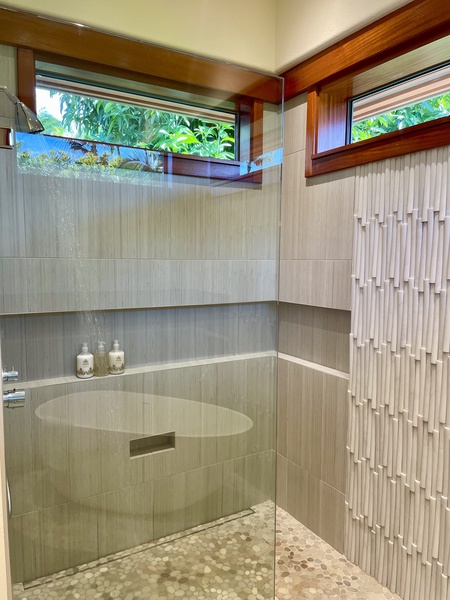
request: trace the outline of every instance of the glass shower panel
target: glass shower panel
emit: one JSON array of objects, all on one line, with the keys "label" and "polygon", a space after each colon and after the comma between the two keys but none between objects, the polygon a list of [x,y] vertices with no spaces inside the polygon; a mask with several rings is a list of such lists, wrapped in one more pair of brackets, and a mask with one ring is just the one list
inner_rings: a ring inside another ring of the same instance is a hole
[{"label": "glass shower panel", "polygon": [[[2,283],[0,332],[4,365],[17,368],[26,397],[24,408],[4,410],[6,468],[12,496],[9,536],[14,598],[133,598],[220,597],[273,599],[274,595],[276,352],[279,206],[280,202],[281,106],[262,105],[259,129],[259,153],[241,161],[233,180],[175,174],[169,166],[151,171],[92,168],[55,152],[45,137],[19,136],[15,150],[0,150],[0,239]],[[125,373],[81,380],[75,376],[75,359],[85,341],[93,353],[100,339],[106,342],[108,351],[116,338],[125,352]],[[7,51],[0,58],[13,70],[14,54]]]}]

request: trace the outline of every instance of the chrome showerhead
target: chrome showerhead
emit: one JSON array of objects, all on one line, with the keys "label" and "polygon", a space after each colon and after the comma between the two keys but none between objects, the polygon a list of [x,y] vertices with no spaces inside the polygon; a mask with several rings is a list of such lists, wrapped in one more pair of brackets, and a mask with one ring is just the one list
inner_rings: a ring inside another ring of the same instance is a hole
[{"label": "chrome showerhead", "polygon": [[44,131],[44,127],[33,111],[16,97],[6,86],[0,85],[0,91],[3,91],[9,100],[16,106],[17,116],[17,127],[18,131],[30,133],[39,133]]}]

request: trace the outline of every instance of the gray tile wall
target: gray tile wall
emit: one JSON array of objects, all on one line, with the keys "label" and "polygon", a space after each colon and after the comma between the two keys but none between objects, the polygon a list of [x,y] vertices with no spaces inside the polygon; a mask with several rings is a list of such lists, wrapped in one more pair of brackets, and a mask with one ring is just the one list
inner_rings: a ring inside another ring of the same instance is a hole
[{"label": "gray tile wall", "polygon": [[[305,97],[288,102],[286,120],[286,160],[284,165],[281,246],[280,299],[291,304],[280,309],[280,349],[312,363],[279,365],[279,391],[278,498],[281,505],[399,596],[414,599],[448,597],[450,568],[448,559],[448,438],[448,394],[438,395],[445,386],[449,346],[447,289],[448,267],[448,188],[449,148],[445,147],[366,165],[357,169],[305,181],[302,175]],[[346,408],[346,385],[336,376],[305,373],[319,364],[350,372],[350,402]],[[352,312],[349,368],[349,346],[341,337],[348,328],[348,311]],[[348,479],[345,484],[342,451],[347,443]],[[355,281],[350,295],[350,273]],[[350,267],[352,239],[354,262]]]},{"label": "gray tile wall", "polygon": [[[96,178],[88,174],[73,176],[40,175],[21,172],[17,165],[16,151],[2,150],[0,162],[0,314],[13,314],[88,311],[275,301],[277,297],[278,260],[279,166],[265,170],[262,185],[247,185],[236,182],[209,181],[205,179],[137,172],[134,181],[125,181],[118,175],[112,180]],[[279,116],[267,109],[264,124],[266,150],[277,148],[281,129]],[[15,91],[15,49],[0,47],[0,68],[7,84]],[[0,116],[11,122],[11,104],[0,101]]]},{"label": "gray tile wall", "polygon": [[278,384],[278,504],[340,551],[344,550],[345,486],[345,452],[347,436],[347,398],[349,359],[350,310],[351,302],[351,270],[355,176],[353,169],[333,175],[308,179],[304,177],[305,148],[306,96],[301,96],[286,103],[281,228],[280,298],[279,313],[279,351],[292,358],[279,361]]},{"label": "gray tile wall", "polygon": [[335,174],[305,179],[305,159],[306,95],[287,101],[285,109],[285,128],[286,136],[284,148],[283,182],[281,220],[280,271],[280,301],[346,310],[350,310],[351,272],[355,170],[351,169]]},{"label": "gray tile wall", "polygon": [[305,305],[279,303],[279,335],[278,346],[279,352],[294,356],[338,370],[348,373],[349,369],[349,340],[351,315],[349,311],[336,310]]},{"label": "gray tile wall", "polygon": [[39,313],[267,301],[276,300],[277,276],[277,186],[271,183],[261,189],[230,187],[218,189],[194,178],[158,179],[156,187],[73,178],[43,177],[29,174],[15,175],[15,153],[3,150],[0,171],[0,267],[1,271],[0,314]]},{"label": "gray tile wall", "polygon": [[[275,349],[278,266],[279,167],[266,170],[262,187],[169,176],[148,178],[146,185],[17,173],[15,152],[0,150],[0,324],[4,362],[19,369],[28,393],[26,409],[7,412],[6,432],[7,464],[14,500],[14,513],[10,523],[13,576],[16,581],[29,580],[244,508],[274,496],[275,365],[273,357],[246,359],[238,356]],[[125,349],[128,375],[86,381],[54,379],[73,375],[75,357],[83,340],[93,342],[118,338]],[[147,457],[129,459],[129,439],[146,434],[149,422],[155,426],[150,433],[162,433],[190,425],[195,433],[178,434],[175,450]],[[226,356],[237,359],[195,367],[130,370],[137,367]],[[0,47],[0,69],[14,92],[15,50]],[[252,427],[237,433],[226,429],[236,412]],[[272,140],[269,124],[279,120],[272,112],[264,124],[265,140]],[[0,115],[11,116],[0,104]],[[152,406],[157,396],[161,411]]]},{"label": "gray tile wall", "polygon": [[[5,411],[6,460],[14,504],[10,528],[14,581],[26,581],[100,557],[243,509],[274,496],[275,440],[275,395],[274,356],[209,362],[203,365],[150,371],[145,369],[130,375],[27,387],[28,400],[24,410]],[[175,430],[175,449],[130,459],[129,440]]]},{"label": "gray tile wall", "polygon": [[278,504],[342,553],[344,544],[345,488],[346,480],[346,444],[348,401],[347,395],[348,379],[324,372],[319,367],[313,368],[286,360],[279,360],[278,413],[278,479],[277,484]]},{"label": "gray tile wall", "polygon": [[113,339],[118,339],[124,351],[127,368],[187,360],[267,351],[276,348],[276,305],[263,303],[242,305],[120,311],[11,316],[0,317],[0,331],[5,359],[8,365],[20,370],[21,381],[45,379],[75,375],[75,358],[83,342],[87,341],[92,352],[100,339],[106,341],[108,350]]}]

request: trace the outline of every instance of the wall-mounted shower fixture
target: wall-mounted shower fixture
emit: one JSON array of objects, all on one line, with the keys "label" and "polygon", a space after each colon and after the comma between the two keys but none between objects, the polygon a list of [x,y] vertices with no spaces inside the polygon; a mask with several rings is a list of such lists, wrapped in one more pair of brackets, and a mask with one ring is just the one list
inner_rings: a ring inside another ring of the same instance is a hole
[{"label": "wall-mounted shower fixture", "polygon": [[[26,393],[25,390],[19,390],[15,389],[5,390],[3,392],[3,408],[19,408],[24,406],[25,404]],[[18,381],[19,377],[18,371],[16,371],[13,366],[12,371],[2,370],[2,383],[9,382],[14,382]]]},{"label": "wall-mounted shower fixture", "polygon": [[26,394],[25,390],[11,389],[13,390],[5,390],[3,393],[3,407],[12,409],[24,407],[25,406]]},{"label": "wall-mounted shower fixture", "polygon": [[9,371],[4,368],[2,371],[2,382],[14,382],[19,380],[19,373],[12,367],[13,368]]},{"label": "wall-mounted shower fixture", "polygon": [[6,96],[16,107],[17,122],[16,125],[18,131],[28,133],[39,133],[44,131],[44,127],[37,117],[35,113],[22,102],[4,85],[0,85],[0,92],[4,92]]}]

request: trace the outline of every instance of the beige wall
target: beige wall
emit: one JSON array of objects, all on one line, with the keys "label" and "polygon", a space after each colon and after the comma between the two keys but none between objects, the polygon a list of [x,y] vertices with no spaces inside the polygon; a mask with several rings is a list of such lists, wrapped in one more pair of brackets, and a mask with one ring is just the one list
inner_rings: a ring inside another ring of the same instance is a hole
[{"label": "beige wall", "polygon": [[229,0],[225,3],[218,0],[167,0],[163,2],[156,0],[132,0],[128,3],[117,0],[98,0],[94,2],[83,0],[74,3],[69,0],[41,0],[38,4],[33,0],[6,0],[3,4],[9,6],[84,24],[192,53],[245,65],[254,68],[267,71],[274,71],[275,43],[275,0]]},{"label": "beige wall", "polygon": [[126,3],[115,0],[91,2],[84,0],[75,3],[68,0],[41,0],[37,6],[35,0],[4,0],[4,5],[84,24],[193,53],[231,62],[270,72],[279,72],[296,62],[341,39],[352,32],[407,3],[412,0],[379,0],[375,3],[364,0],[229,0],[225,4],[215,0],[171,0],[162,3],[155,0],[136,0]]},{"label": "beige wall", "polygon": [[291,0],[276,0],[276,51],[275,62],[278,73],[298,61],[314,54],[366,25],[406,4],[412,0],[378,0],[374,3],[367,0],[311,0],[307,1]]}]

